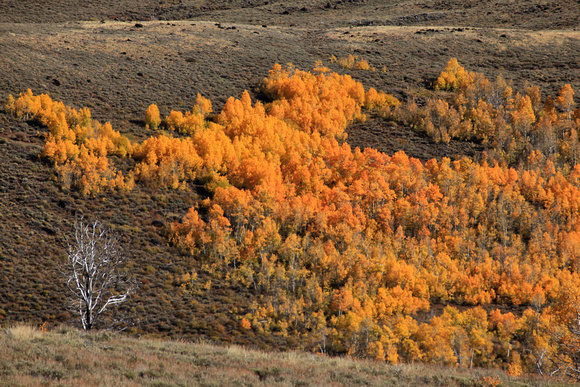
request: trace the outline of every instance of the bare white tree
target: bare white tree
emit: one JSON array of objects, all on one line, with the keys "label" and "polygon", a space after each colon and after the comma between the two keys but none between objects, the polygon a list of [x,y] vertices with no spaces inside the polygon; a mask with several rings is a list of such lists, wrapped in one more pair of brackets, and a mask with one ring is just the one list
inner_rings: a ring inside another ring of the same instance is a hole
[{"label": "bare white tree", "polygon": [[126,302],[133,290],[133,285],[127,281],[124,271],[126,258],[119,247],[117,238],[98,219],[89,224],[82,219],[75,221],[74,233],[74,240],[69,241],[67,265],[65,269],[67,284],[74,296],[74,305],[80,316],[83,328],[87,330],[94,328],[100,317],[108,308]]}]

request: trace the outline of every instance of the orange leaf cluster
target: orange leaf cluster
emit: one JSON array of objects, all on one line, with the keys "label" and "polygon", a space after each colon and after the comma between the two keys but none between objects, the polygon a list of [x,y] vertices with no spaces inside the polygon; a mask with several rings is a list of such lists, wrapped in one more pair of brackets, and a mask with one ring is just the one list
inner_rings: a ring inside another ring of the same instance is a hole
[{"label": "orange leaf cluster", "polygon": [[297,125],[302,130],[310,134],[317,132],[325,136],[333,136],[344,139],[344,131],[348,123],[354,119],[362,119],[361,108],[365,100],[365,92],[363,86],[347,75],[329,74],[320,73],[316,75],[309,72],[298,70],[290,66],[285,70],[279,65],[275,65],[264,82],[263,87],[264,93],[273,99],[269,114],[282,120],[287,120]]},{"label": "orange leaf cluster", "polygon": [[35,120],[48,127],[49,131],[44,149],[41,155],[54,163],[60,181],[64,187],[78,189],[84,193],[96,193],[105,188],[112,188],[131,189],[133,184],[132,178],[126,178],[111,165],[108,155],[115,155],[123,158],[132,152],[132,145],[128,139],[113,129],[110,123],[101,124],[97,121],[92,119],[89,109],[85,108],[78,111],[65,105],[61,102],[54,101],[46,94],[35,96],[29,88],[26,93],[22,93],[16,101],[11,95],[7,104],[8,111],[18,118]]},{"label": "orange leaf cluster", "polygon": [[562,87],[555,100],[548,96],[543,101],[540,89],[536,86],[527,86],[524,91],[515,93],[503,78],[499,77],[493,83],[482,74],[469,72],[459,65],[456,58],[451,58],[435,84],[435,89],[455,91],[447,101],[439,99],[428,99],[424,107],[420,108],[411,103],[393,112],[387,111],[387,115],[426,133],[436,141],[446,143],[453,139],[472,140],[481,142],[492,149],[490,156],[502,164],[509,165],[527,164],[527,160],[534,151],[538,157],[548,159],[562,167],[569,167],[577,164],[580,159],[580,143],[577,138],[580,125],[580,108],[576,108],[573,88],[568,84]]}]

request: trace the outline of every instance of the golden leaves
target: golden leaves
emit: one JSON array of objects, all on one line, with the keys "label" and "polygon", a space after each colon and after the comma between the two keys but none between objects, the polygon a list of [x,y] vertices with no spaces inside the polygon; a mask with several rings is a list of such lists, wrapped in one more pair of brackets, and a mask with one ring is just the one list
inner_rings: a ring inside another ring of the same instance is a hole
[{"label": "golden leaves", "polygon": [[47,141],[41,155],[54,163],[61,184],[67,188],[76,188],[86,194],[91,193],[97,193],[104,189],[110,188],[123,189],[131,189],[133,184],[132,177],[125,178],[122,173],[111,166],[108,155],[116,155],[124,158],[132,152],[132,145],[130,141],[112,128],[110,123],[101,124],[91,119],[90,111],[85,108],[78,111],[65,105],[61,102],[54,102],[46,93],[35,97],[30,89],[13,102],[12,112],[17,118],[28,119],[34,119],[48,127]]},{"label": "golden leaves", "polygon": [[151,104],[147,109],[145,113],[145,124],[147,129],[149,129],[156,130],[159,126],[161,122],[160,112],[156,104]]}]

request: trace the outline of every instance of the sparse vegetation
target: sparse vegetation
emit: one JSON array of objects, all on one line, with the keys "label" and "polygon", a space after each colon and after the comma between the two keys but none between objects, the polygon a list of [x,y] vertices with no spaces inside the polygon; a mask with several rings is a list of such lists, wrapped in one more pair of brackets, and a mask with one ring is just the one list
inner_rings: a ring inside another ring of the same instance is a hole
[{"label": "sparse vegetation", "polygon": [[363,71],[370,70],[375,71],[375,68],[370,66],[367,60],[361,58],[357,55],[350,54],[346,57],[342,57],[338,58],[333,55],[330,58],[331,63],[336,63],[342,68],[352,70],[354,69],[359,70],[365,70]]},{"label": "sparse vegetation", "polygon": [[58,327],[46,333],[29,326],[19,325],[0,331],[0,384],[5,385],[81,386],[104,385],[114,386],[203,385],[308,386],[423,386],[439,385],[452,386],[519,386],[523,384],[538,386],[567,385],[564,381],[538,378],[513,378],[499,371],[479,370],[475,372],[459,369],[449,369],[426,365],[390,365],[380,362],[331,357],[296,352],[276,353],[251,350],[237,346],[226,346],[180,341],[163,341],[147,339],[137,339],[104,331],[83,332],[67,327]]}]

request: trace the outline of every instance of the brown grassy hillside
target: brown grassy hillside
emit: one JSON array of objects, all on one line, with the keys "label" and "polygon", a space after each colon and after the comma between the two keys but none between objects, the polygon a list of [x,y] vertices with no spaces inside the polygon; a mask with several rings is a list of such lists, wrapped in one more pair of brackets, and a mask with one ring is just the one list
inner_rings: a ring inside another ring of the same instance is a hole
[{"label": "brown grassy hillside", "polygon": [[[565,82],[580,91],[580,54],[579,9],[576,1],[474,2],[466,1],[298,1],[289,6],[283,1],[164,1],[94,1],[81,8],[74,1],[53,1],[41,6],[31,1],[11,1],[0,3],[0,100],[31,88],[35,94],[46,93],[70,106],[90,108],[95,119],[112,122],[115,128],[136,141],[151,135],[142,122],[147,105],[155,102],[165,116],[172,109],[189,110],[198,92],[211,99],[217,112],[229,96],[239,97],[246,88],[257,98],[256,89],[273,64],[291,62],[300,68],[310,69],[318,59],[339,73],[348,73],[365,85],[390,92],[402,100],[415,99],[420,102],[433,92],[429,87],[450,57],[458,57],[466,68],[484,73],[491,79],[500,74],[520,87],[526,80],[540,86],[546,93],[555,94]],[[122,238],[141,289],[123,309],[133,324],[132,333],[215,340],[268,348],[300,348],[304,345],[296,338],[242,331],[235,317],[247,313],[255,296],[247,288],[233,289],[211,281],[195,260],[169,245],[166,237],[169,224],[179,219],[205,192],[155,191],[140,187],[130,193],[90,197],[58,188],[53,169],[39,160],[45,129],[29,122],[19,122],[0,110],[0,308],[0,325],[18,321],[77,324],[74,316],[67,310],[66,291],[58,268],[64,257],[64,245],[76,217],[82,215],[109,223]],[[420,159],[475,155],[484,149],[478,144],[456,141],[443,145],[377,117],[349,128],[349,143],[360,148],[370,146],[390,154],[400,150]],[[367,60],[377,71],[347,70],[329,62],[329,56],[343,57],[353,53]],[[181,292],[178,277],[194,269],[200,274],[192,292]]]},{"label": "brown grassy hillside", "polygon": [[326,357],[294,352],[276,353],[250,350],[237,346],[222,347],[202,342],[140,340],[106,332],[84,333],[63,326],[50,332],[44,332],[28,326],[17,326],[4,330],[0,335],[0,343],[4,349],[0,357],[0,382],[4,385],[82,386],[106,385],[125,386],[143,385],[148,386],[190,385],[207,386],[239,385],[264,386],[460,386],[526,386],[568,385],[563,382],[538,378],[515,379],[498,371],[478,370],[474,372],[458,369],[451,370],[425,365],[389,365],[379,362]]}]

